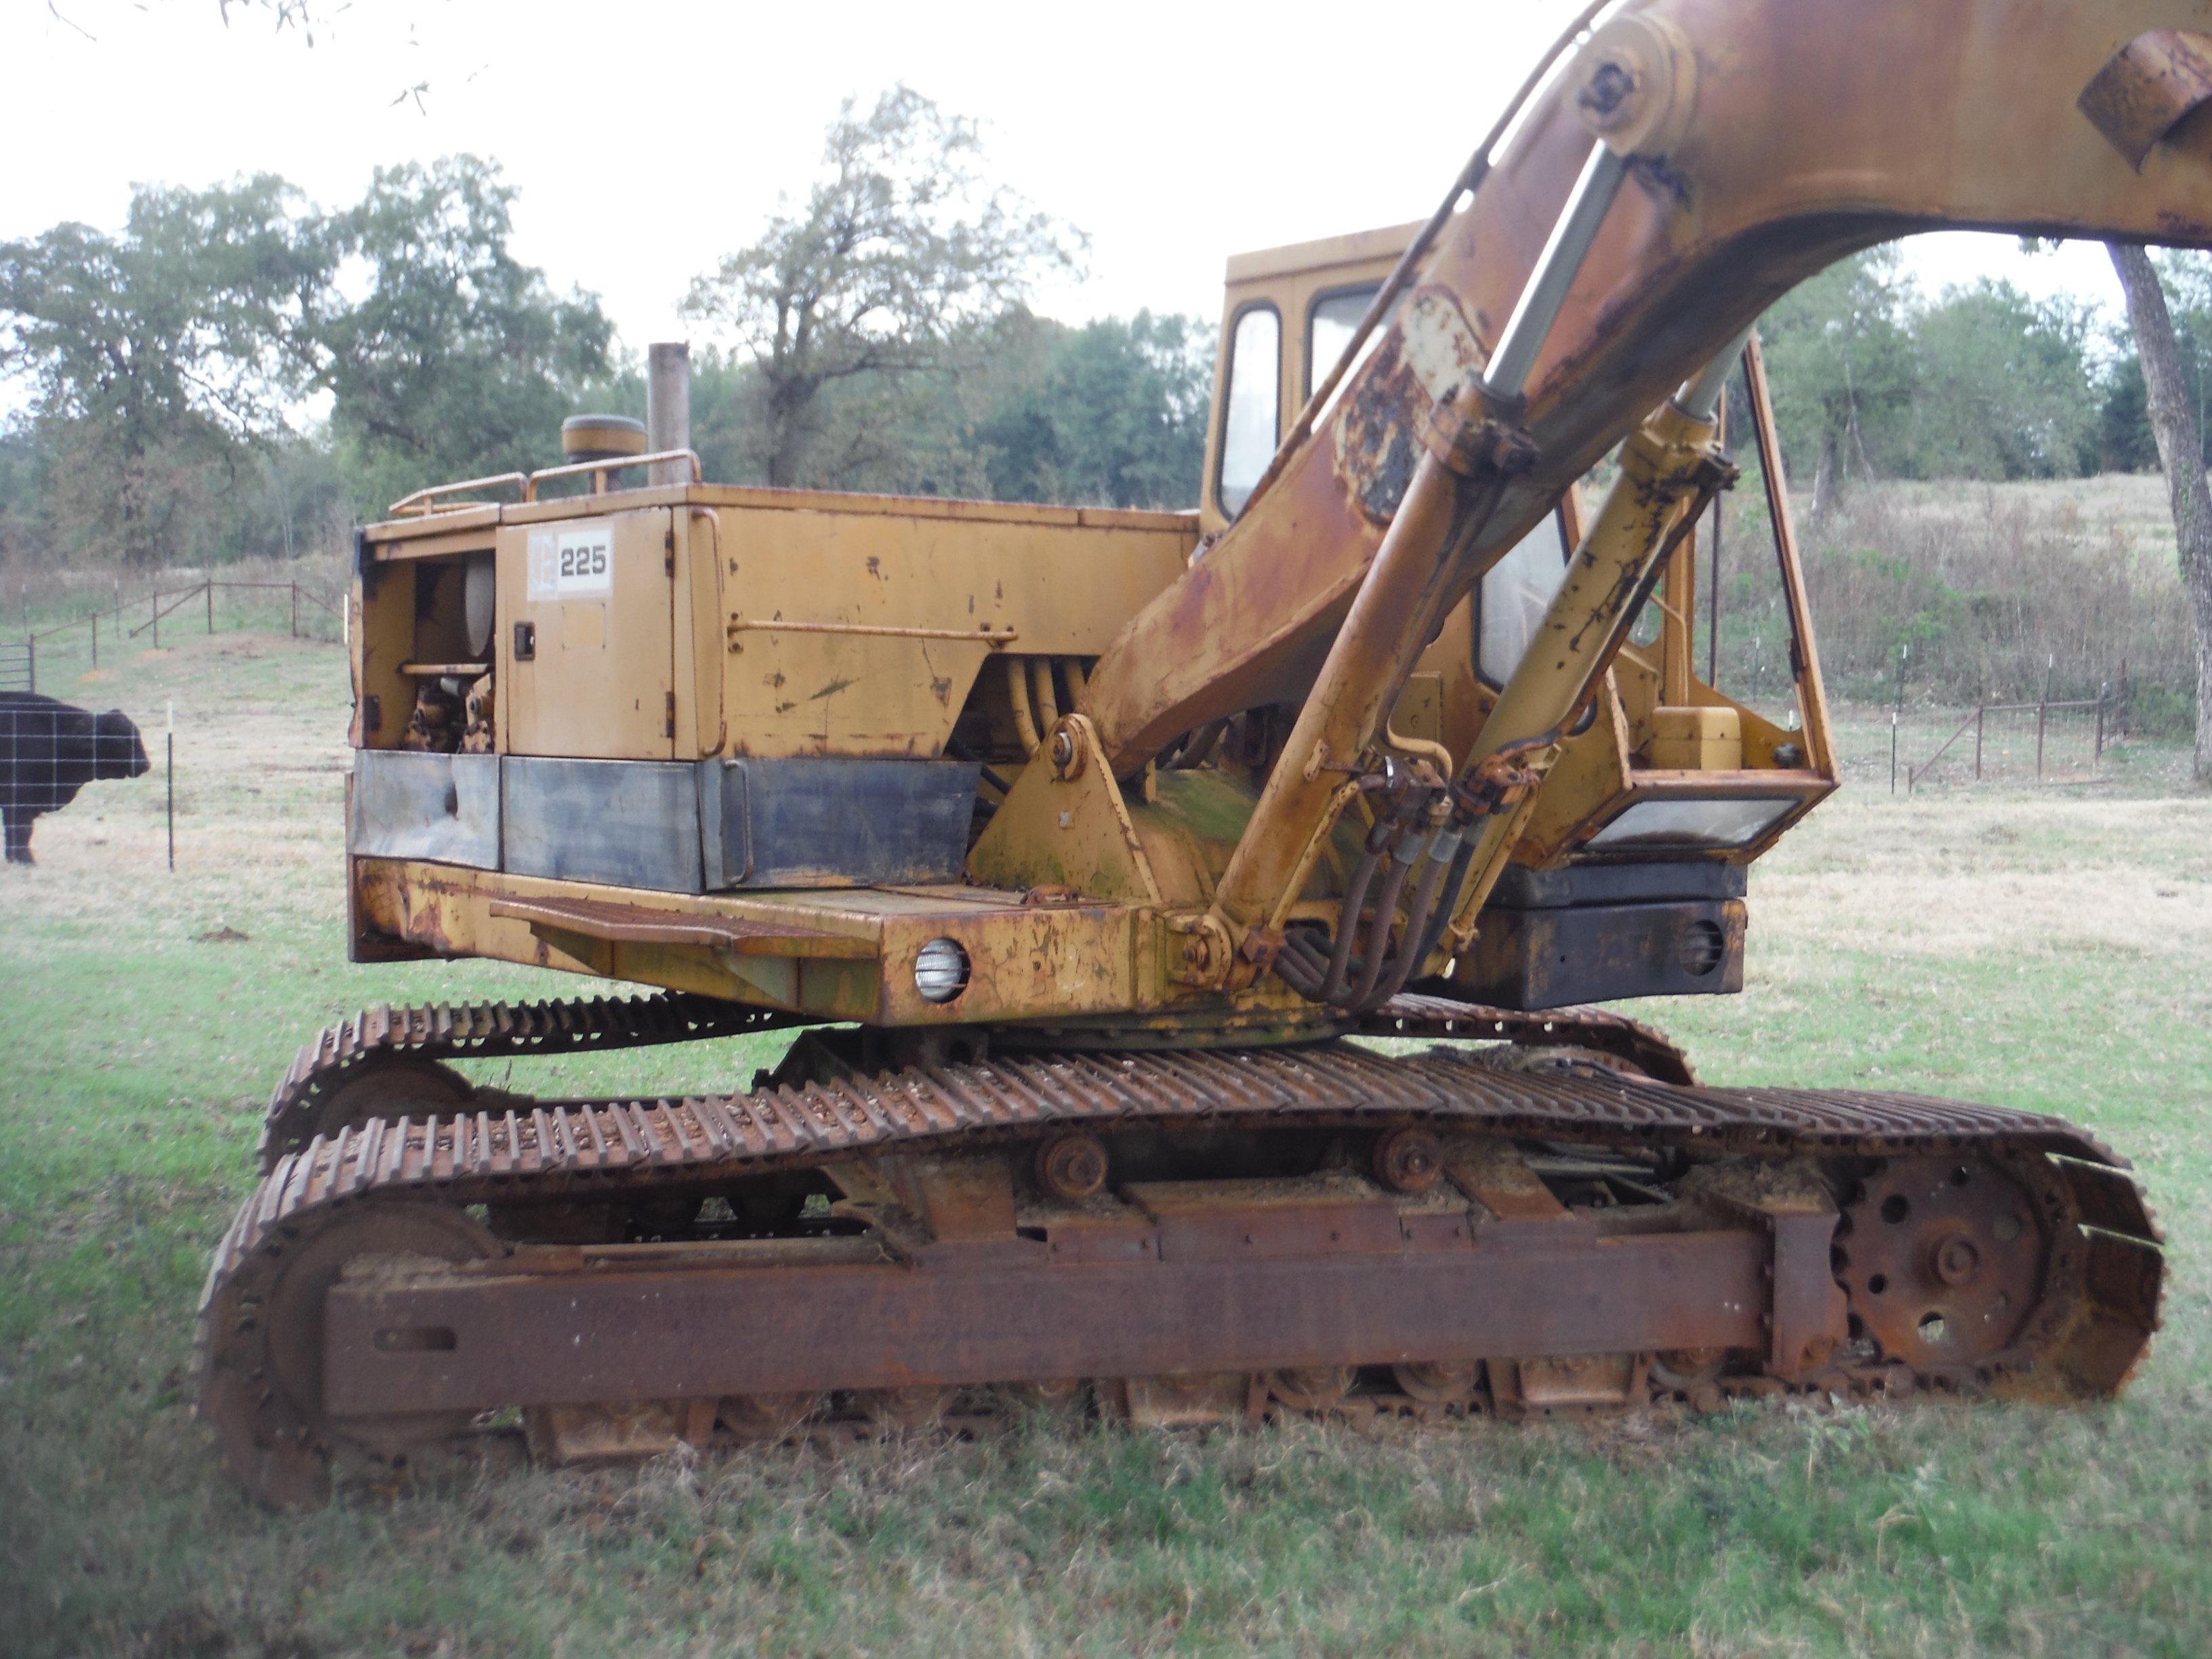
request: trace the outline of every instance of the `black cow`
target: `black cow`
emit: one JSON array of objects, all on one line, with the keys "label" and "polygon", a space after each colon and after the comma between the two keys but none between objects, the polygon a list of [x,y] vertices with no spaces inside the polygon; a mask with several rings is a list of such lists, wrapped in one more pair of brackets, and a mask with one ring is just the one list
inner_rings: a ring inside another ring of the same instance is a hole
[{"label": "black cow", "polygon": [[136,777],[149,770],[149,763],[137,728],[119,709],[97,714],[34,693],[0,692],[0,816],[4,816],[6,860],[31,864],[30,840],[36,817],[68,805],[88,781]]}]

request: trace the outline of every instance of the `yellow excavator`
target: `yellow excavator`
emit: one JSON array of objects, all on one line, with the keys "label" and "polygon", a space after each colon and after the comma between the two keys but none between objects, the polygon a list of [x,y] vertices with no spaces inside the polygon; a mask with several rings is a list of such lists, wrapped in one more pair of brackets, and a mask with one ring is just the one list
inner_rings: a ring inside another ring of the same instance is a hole
[{"label": "yellow excavator", "polygon": [[[270,1102],[261,1179],[216,1251],[199,1319],[200,1407],[237,1479],[273,1504],[319,1503],[344,1468],[410,1466],[496,1441],[555,1462],[646,1455],[687,1443],[866,1437],[1042,1408],[1152,1423],[1691,1409],[1790,1392],[2094,1399],[2120,1388],[2159,1322],[2160,1237],[2124,1161],[2059,1119],[1896,1094],[1707,1087],[1656,1031],[1592,1004],[1741,988],[1747,868],[1838,781],[1754,319],[1796,282],[1870,243],[1935,227],[2212,245],[2212,9],[2191,0],[1632,0],[1587,11],[1536,67],[1425,223],[1232,258],[1200,508],[1161,514],[726,487],[699,479],[682,348],[653,349],[647,422],[572,420],[562,467],[422,489],[360,535],[349,621],[355,691],[345,879],[354,960],[487,957],[652,987],[643,996],[367,1011],[306,1044]],[[1699,525],[1756,453],[1787,672],[1747,702],[1696,672]],[[774,1032],[788,1049],[746,1087],[679,1098],[547,1099],[475,1084],[453,1065]]]}]

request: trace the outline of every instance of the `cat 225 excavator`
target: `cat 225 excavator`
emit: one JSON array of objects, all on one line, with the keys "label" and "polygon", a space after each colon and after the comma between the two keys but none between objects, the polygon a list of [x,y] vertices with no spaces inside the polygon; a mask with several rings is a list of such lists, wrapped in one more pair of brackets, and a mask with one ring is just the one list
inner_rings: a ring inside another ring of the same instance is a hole
[{"label": "cat 225 excavator", "polygon": [[[1200,509],[1173,514],[724,487],[699,480],[681,348],[654,349],[647,422],[572,420],[563,467],[418,491],[360,536],[349,627],[356,690],[345,868],[352,958],[489,957],[654,988],[645,996],[368,1011],[307,1043],[271,1100],[260,1181],[216,1253],[199,1321],[200,1407],[238,1480],[271,1504],[321,1502],[338,1469],[411,1464],[495,1442],[555,1462],[645,1455],[686,1443],[872,1436],[1041,1407],[1168,1425],[1267,1417],[1532,1417],[1803,1392],[2095,1399],[2122,1386],[2158,1323],[2160,1237],[2124,1161],[2059,1119],[1903,1095],[1705,1085],[1658,1033],[1595,1003],[1741,988],[1747,867],[1838,783],[1754,319],[1797,281],[1874,242],[1940,227],[2212,246],[2212,6],[2187,0],[1632,0],[1588,10],[1536,67],[1425,223],[1233,258]],[[1753,450],[1772,526],[1779,687],[1760,711],[1696,672],[1699,525]],[[477,1082],[454,1065],[765,1034],[787,1046],[747,1088],[671,1098],[543,1099]]]}]

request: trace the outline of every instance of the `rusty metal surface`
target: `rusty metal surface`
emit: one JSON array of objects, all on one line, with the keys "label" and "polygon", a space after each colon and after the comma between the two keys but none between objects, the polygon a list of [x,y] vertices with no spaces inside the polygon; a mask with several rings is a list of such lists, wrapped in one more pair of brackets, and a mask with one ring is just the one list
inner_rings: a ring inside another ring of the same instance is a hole
[{"label": "rusty metal surface", "polygon": [[2141,171],[2149,152],[2186,118],[2212,99],[2212,38],[2175,28],[2148,30],[2121,48],[2087,84],[2080,95],[2077,106],[2131,166]]},{"label": "rusty metal surface", "polygon": [[[2067,236],[2212,243],[2212,171],[2197,165],[2137,173],[2073,106],[2121,39],[2173,21],[2173,8],[2149,0],[2022,10],[2003,0],[1865,0],[1854,5],[1747,4],[1741,0],[1659,0],[1632,10],[1674,25],[1695,47],[1695,118],[1664,155],[1639,155],[1534,366],[1526,422],[1545,459],[1491,520],[1477,556],[1512,544],[1604,451],[1783,293],[1836,258],[1906,231],[1950,226]],[[1100,661],[1085,702],[1120,770],[1174,734],[1254,702],[1298,701],[1380,540],[1379,532],[1340,476],[1334,426],[1392,357],[1379,345],[1267,491],[1176,585],[1139,615]],[[1417,283],[1449,291],[1484,343],[1495,343],[1592,143],[1591,132],[1565,76],[1534,106],[1514,142],[1420,263]]]},{"label": "rusty metal surface", "polygon": [[[1686,1341],[1753,1348],[1762,1342],[1764,1244],[1751,1231],[1724,1230],[1631,1237],[1340,1251],[1314,1257],[1305,1212],[1260,1213],[1210,1203],[1202,1237],[1197,1216],[1149,1262],[1064,1265],[1036,1249],[1032,1264],[729,1267],[435,1275],[339,1285],[326,1300],[323,1372],[328,1412],[343,1417],[573,1401],[988,1382],[1004,1379],[1334,1367],[1344,1363],[1460,1362],[1492,1356],[1610,1352]],[[452,1333],[453,1346],[392,1345],[393,1331]]]},{"label": "rusty metal surface", "polygon": [[1896,1160],[1880,1174],[1846,1212],[1850,1225],[1836,1244],[1842,1258],[1838,1277],[1850,1290],[1857,1317],[1884,1351],[1921,1368],[1969,1363],[2012,1345],[2033,1310],[2044,1275],[2051,1230],[2029,1192],[2007,1173],[1980,1158],[1923,1158]]},{"label": "rusty metal surface", "polygon": [[538,934],[568,934],[586,939],[633,943],[692,944],[741,955],[872,960],[878,948],[870,939],[787,923],[772,923],[738,917],[678,914],[613,899],[494,898],[487,908],[491,917],[523,921]]},{"label": "rusty metal surface", "polygon": [[[637,998],[593,998],[524,1004],[376,1005],[324,1029],[301,1047],[276,1085],[265,1113],[258,1154],[264,1172],[280,1158],[308,1144],[337,1092],[369,1071],[400,1057],[414,1061],[549,1055],[648,1046],[744,1034],[805,1024],[799,1017],[699,996],[667,993]],[[403,1106],[414,1091],[396,1089]]]},{"label": "rusty metal surface", "polygon": [[1691,1085],[1697,1081],[1686,1054],[1654,1027],[1607,1009],[1584,1006],[1566,1006],[1533,1012],[1491,1007],[1428,994],[1401,994],[1375,1012],[1361,1018],[1354,1029],[1360,1035],[1412,1038],[1498,1040],[1526,1046],[1582,1048],[1594,1050],[1661,1083]]},{"label": "rusty metal surface", "polygon": [[[1652,1385],[1694,1401],[1772,1385],[1893,1392],[1913,1383],[2091,1396],[2118,1387],[2155,1328],[2160,1269],[2154,1231],[2129,1176],[2093,1139],[2056,1119],[1902,1096],[1669,1086],[1595,1066],[1516,1072],[1448,1052],[1395,1060],[1336,1042],[1304,1049],[1023,1057],[683,1101],[501,1102],[484,1092],[476,1110],[349,1127],[283,1158],[241,1208],[211,1267],[199,1328],[203,1406],[240,1478],[270,1502],[315,1502],[334,1444],[375,1455],[439,1437],[484,1403],[592,1407],[549,1445],[574,1452],[607,1442],[595,1413],[633,1401],[1217,1371],[1322,1371],[1352,1363],[1417,1367],[1406,1408],[1473,1409],[1448,1398],[1480,1360],[1500,1410],[1584,1410],[1638,1396],[1647,1352],[1677,1355]],[[1823,1244],[1833,1209],[1752,1196],[1744,1224],[1719,1228],[1660,1208],[1606,1227],[1538,1188],[1513,1142],[1693,1149],[1696,1168],[1785,1169],[1790,1158],[1994,1160],[2033,1171],[2046,1225],[2066,1234],[2018,1343],[1925,1372],[1883,1348],[1855,1366],[1819,1368],[1836,1294]],[[1277,1190],[1251,1182],[1133,1183],[1109,1215],[1080,1204],[1033,1227],[1006,1184],[1012,1167],[1056,1128],[1097,1133],[1431,1129],[1466,1199],[1384,1193],[1346,1170]],[[652,1206],[823,1164],[892,1170],[936,1232],[882,1225],[866,1236],[628,1246],[530,1246],[472,1267],[490,1248],[466,1206],[508,1216]],[[1757,1375],[1684,1373],[1682,1352],[1758,1353],[1783,1341]]]},{"label": "rusty metal surface", "polygon": [[1383,1122],[1422,1120],[1503,1134],[1601,1139],[1628,1133],[1650,1145],[1691,1143],[1771,1156],[1852,1150],[1875,1156],[1942,1152],[1994,1140],[2111,1166],[2121,1162],[2087,1133],[2053,1117],[1902,1094],[1683,1087],[1607,1074],[1510,1073],[1448,1051],[1400,1059],[1331,1043],[1300,1048],[1019,1056],[719,1097],[570,1102],[535,1101],[482,1091],[474,1110],[350,1127],[279,1160],[225,1240],[224,1258],[247,1251],[281,1217],[376,1191],[439,1190],[457,1203],[500,1199],[506,1191],[708,1180],[801,1165],[850,1152],[972,1144],[1060,1125],[1097,1127],[1144,1120]]}]

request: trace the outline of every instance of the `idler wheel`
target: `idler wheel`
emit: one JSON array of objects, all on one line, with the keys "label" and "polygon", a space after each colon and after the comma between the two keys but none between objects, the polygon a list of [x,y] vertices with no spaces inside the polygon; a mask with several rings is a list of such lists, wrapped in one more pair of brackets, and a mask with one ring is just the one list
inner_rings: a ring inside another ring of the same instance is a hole
[{"label": "idler wheel", "polygon": [[1850,1312],[1886,1356],[1923,1371],[1975,1364],[2014,1343],[2042,1294],[2048,1240],[2035,1202],[2013,1177],[1991,1163],[1972,1158],[1929,1156],[1893,1160],[1867,1181],[1858,1199],[1845,1209],[1847,1225],[1838,1239],[1837,1278],[1849,1293]]},{"label": "idler wheel", "polygon": [[1443,1150],[1436,1136],[1425,1129],[1408,1127],[1388,1133],[1376,1144],[1373,1157],[1373,1171],[1377,1181],[1389,1190],[1405,1194],[1417,1194],[1432,1189],[1442,1175]]},{"label": "idler wheel", "polygon": [[372,1121],[447,1115],[463,1107],[475,1094],[468,1080],[452,1068],[420,1054],[374,1050],[311,1092],[303,1109],[286,1113],[265,1125],[261,1158],[264,1174],[286,1154],[308,1146],[317,1134],[333,1139],[342,1128],[357,1128]]},{"label": "idler wheel", "polygon": [[[349,1449],[387,1463],[403,1463],[410,1449],[461,1435],[473,1419],[466,1411],[428,1412],[351,1419],[331,1418],[323,1407],[324,1298],[349,1264],[369,1258],[456,1262],[491,1257],[501,1247],[461,1210],[417,1202],[380,1201],[327,1212],[315,1226],[261,1253],[206,1311],[207,1373],[200,1409],[238,1480],[263,1501],[278,1508],[319,1504],[329,1498],[331,1453]],[[433,1330],[386,1333],[395,1346],[450,1346],[453,1333]]]},{"label": "idler wheel", "polygon": [[1109,1156],[1103,1145],[1096,1136],[1080,1132],[1055,1134],[1038,1146],[1034,1170],[1039,1185],[1048,1195],[1066,1202],[1080,1202],[1102,1190],[1109,1172]]},{"label": "idler wheel", "polygon": [[356,1127],[377,1118],[390,1120],[447,1114],[469,1100],[474,1091],[466,1079],[446,1065],[419,1055],[380,1052],[354,1065],[316,1102],[312,1118],[298,1144],[303,1145],[316,1133],[333,1137],[340,1127]]}]

